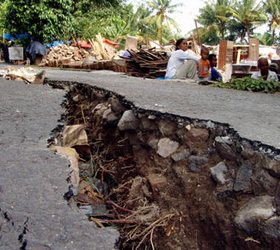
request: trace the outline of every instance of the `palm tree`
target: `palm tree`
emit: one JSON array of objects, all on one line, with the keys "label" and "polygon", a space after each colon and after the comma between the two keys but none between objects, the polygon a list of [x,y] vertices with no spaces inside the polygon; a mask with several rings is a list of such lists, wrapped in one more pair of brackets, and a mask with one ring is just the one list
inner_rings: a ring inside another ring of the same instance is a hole
[{"label": "palm tree", "polygon": [[177,8],[183,5],[181,4],[172,4],[172,0],[152,0],[147,2],[148,6],[150,7],[154,14],[147,18],[146,17],[146,21],[149,23],[155,23],[157,28],[157,39],[158,39],[160,43],[162,43],[163,31],[164,25],[167,24],[169,28],[171,26],[170,25],[179,30],[178,26],[175,21],[175,20],[170,17],[169,14],[176,12]]},{"label": "palm tree", "polygon": [[247,34],[248,40],[250,37],[250,35],[256,27],[257,25],[261,25],[267,21],[267,17],[265,14],[265,10],[263,5],[255,0],[238,0],[236,4],[234,9],[233,16],[237,22],[238,23],[244,28],[245,32],[241,34],[241,40],[242,42]]},{"label": "palm tree", "polygon": [[145,23],[145,19],[149,17],[152,13],[151,9],[150,11],[142,2],[133,13],[133,11],[131,12],[133,14],[126,17],[126,21],[130,30],[129,34],[133,34],[141,36],[151,35],[153,32],[153,31],[150,24],[149,26],[146,21]]},{"label": "palm tree", "polygon": [[199,10],[200,14],[198,18],[198,22],[204,26],[205,28],[205,26],[210,30],[218,30],[222,39],[226,38],[225,37],[226,32],[227,28],[227,25],[233,12],[233,7],[234,1],[226,0],[218,0],[205,4],[207,5]]},{"label": "palm tree", "polygon": [[280,0],[267,0],[264,4],[266,12],[269,16],[269,26],[271,33],[272,39],[272,43],[274,43],[275,37],[275,30],[280,27]]}]

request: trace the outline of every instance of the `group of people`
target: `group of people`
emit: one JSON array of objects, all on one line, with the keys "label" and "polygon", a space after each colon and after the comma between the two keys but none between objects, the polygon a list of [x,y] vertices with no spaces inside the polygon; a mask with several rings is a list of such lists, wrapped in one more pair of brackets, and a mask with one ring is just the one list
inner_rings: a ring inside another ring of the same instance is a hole
[{"label": "group of people", "polygon": [[217,58],[215,54],[209,54],[208,48],[204,47],[201,48],[201,53],[200,57],[196,54],[194,52],[186,39],[181,38],[176,41],[175,47],[176,45],[175,51],[171,55],[168,62],[167,67],[165,78],[168,79],[184,79],[189,78],[187,79],[201,80],[199,81],[206,80],[210,80],[214,81],[221,80],[221,74],[216,70],[217,62]]},{"label": "group of people", "polygon": [[[191,49],[191,46],[187,40],[183,38],[181,38],[176,41],[175,47],[176,45],[175,51],[171,55],[168,61],[165,79],[192,79],[200,81],[206,80],[217,81],[221,81],[222,77],[220,73],[216,70],[217,62],[217,56],[214,54],[209,54],[209,49],[205,47],[202,47],[200,57]],[[253,73],[251,77],[254,79],[261,79],[269,81],[278,81],[278,75],[269,68],[269,62],[267,58],[261,57],[258,61],[258,67],[259,71]]]}]

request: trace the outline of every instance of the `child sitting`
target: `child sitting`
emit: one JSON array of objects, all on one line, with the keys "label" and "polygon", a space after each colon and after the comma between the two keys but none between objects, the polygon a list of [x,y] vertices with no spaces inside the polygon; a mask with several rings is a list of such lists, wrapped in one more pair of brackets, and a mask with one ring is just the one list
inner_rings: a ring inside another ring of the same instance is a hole
[{"label": "child sitting", "polygon": [[201,57],[198,62],[198,74],[199,80],[208,80],[210,75],[210,63],[208,59],[209,53],[209,52],[208,48],[204,47],[202,47],[201,50]]},{"label": "child sitting", "polygon": [[217,66],[217,58],[215,54],[210,54],[208,58],[208,59],[210,63],[211,69],[210,74],[210,78],[208,78],[212,81],[220,81],[222,80],[222,76],[221,75],[217,70],[215,67]]}]

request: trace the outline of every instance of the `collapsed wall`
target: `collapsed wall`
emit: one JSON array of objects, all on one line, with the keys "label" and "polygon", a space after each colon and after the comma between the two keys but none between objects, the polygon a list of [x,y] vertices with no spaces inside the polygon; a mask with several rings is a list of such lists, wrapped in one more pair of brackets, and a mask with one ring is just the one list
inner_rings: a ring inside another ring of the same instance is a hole
[{"label": "collapsed wall", "polygon": [[[84,84],[51,81],[47,83],[55,87],[62,87],[68,90],[65,103],[66,113],[64,118],[67,125],[84,125],[90,148],[74,147],[81,157],[80,172],[81,179],[90,179],[98,194],[98,201],[87,200],[82,202],[77,198],[78,205],[90,204],[98,213],[91,211],[89,217],[99,225],[118,225],[121,235],[117,246],[121,249],[280,249],[280,155],[277,149],[238,137],[238,133],[225,124],[188,118],[139,108],[115,93]],[[79,191],[73,195],[79,198]],[[103,209],[100,215],[100,205]]]}]

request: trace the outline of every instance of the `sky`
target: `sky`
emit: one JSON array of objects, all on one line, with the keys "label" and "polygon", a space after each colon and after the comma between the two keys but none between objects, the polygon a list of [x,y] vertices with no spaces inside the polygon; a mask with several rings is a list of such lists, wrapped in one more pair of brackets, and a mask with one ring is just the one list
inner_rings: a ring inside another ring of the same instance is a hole
[{"label": "sky", "polygon": [[[174,4],[179,4],[177,3],[183,4],[183,6],[178,8],[178,12],[174,12],[176,13],[170,15],[177,23],[181,31],[180,33],[183,35],[186,35],[195,28],[195,21],[194,21],[199,14],[199,9],[204,7],[209,0],[208,1],[204,0],[172,0],[173,5]],[[133,3],[136,7],[139,3],[147,1],[135,0],[127,0],[128,3]],[[259,32],[265,32],[266,28],[266,26],[264,25],[262,26],[255,31]]]},{"label": "sky", "polygon": [[[198,15],[199,13],[199,9],[205,6],[205,0],[173,0],[172,3],[175,4],[179,4],[177,3],[183,4],[183,6],[178,8],[178,12],[174,13],[175,14],[170,15],[177,23],[179,27],[181,30],[181,34],[184,35],[195,28],[195,24],[194,20]],[[144,1],[136,0],[129,0],[126,2],[132,3],[136,5],[140,3]]]}]

